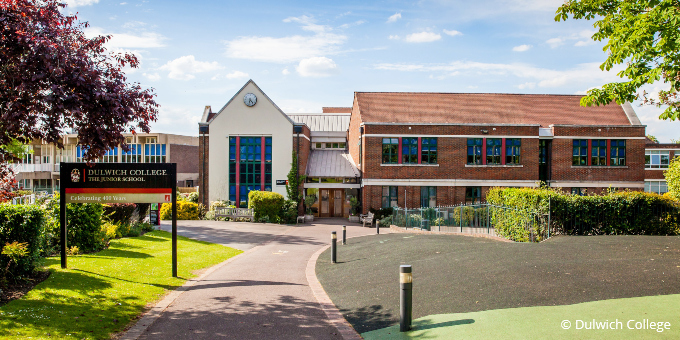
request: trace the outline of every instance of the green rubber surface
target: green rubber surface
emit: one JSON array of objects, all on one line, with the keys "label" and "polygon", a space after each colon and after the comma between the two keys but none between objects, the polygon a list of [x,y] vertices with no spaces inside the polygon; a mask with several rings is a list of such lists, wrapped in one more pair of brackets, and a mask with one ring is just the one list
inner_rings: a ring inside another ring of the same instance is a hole
[{"label": "green rubber surface", "polygon": [[431,315],[414,320],[411,331],[400,333],[398,325],[361,334],[366,340],[383,339],[566,339],[680,339],[680,295],[673,295],[607,300],[563,306],[528,307],[464,313]]}]

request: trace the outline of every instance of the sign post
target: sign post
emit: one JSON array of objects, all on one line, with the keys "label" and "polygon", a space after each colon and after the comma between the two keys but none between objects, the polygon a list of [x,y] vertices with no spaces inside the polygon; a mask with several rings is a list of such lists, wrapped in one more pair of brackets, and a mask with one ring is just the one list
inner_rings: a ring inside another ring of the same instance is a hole
[{"label": "sign post", "polygon": [[161,202],[172,203],[172,276],[177,277],[177,234],[176,219],[177,215],[176,198],[176,163],[96,163],[88,165],[84,163],[60,163],[60,180],[61,264],[62,268],[67,268],[67,224],[66,203],[156,203]]}]

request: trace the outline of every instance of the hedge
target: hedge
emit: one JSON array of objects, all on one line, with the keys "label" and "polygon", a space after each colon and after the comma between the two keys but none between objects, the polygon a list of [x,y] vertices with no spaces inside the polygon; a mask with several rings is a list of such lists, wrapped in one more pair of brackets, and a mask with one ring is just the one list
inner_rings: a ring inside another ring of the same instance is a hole
[{"label": "hedge", "polygon": [[[20,205],[0,204],[0,248],[3,248],[6,244],[14,242],[27,243],[28,254],[17,262],[11,264],[9,270],[14,276],[22,276],[28,274],[34,270],[36,262],[41,256],[41,249],[44,243],[44,233],[46,225],[46,217],[43,209],[35,205]],[[0,256],[0,271],[4,271],[9,260],[7,256]],[[4,273],[0,273],[0,278],[3,274]]]},{"label": "hedge", "polygon": [[[186,201],[177,201],[177,220],[200,220],[200,215],[199,206],[198,204]],[[164,203],[161,207],[160,212],[160,216],[162,220],[172,220],[172,203]]]},{"label": "hedge", "polygon": [[[652,193],[633,191],[614,192],[603,195],[582,196],[567,194],[555,189],[539,188],[492,188],[487,195],[487,201],[494,205],[513,207],[528,214],[547,215],[550,210],[551,230],[564,234],[575,235],[680,235],[680,204],[671,198]],[[509,226],[501,224],[506,231],[517,232],[509,230],[520,226]]]},{"label": "hedge", "polygon": [[264,220],[270,222],[278,222],[279,217],[282,213],[282,209],[285,201],[284,196],[278,193],[266,191],[251,191],[248,195],[248,208],[253,209],[254,217],[256,221]]},{"label": "hedge", "polygon": [[104,216],[114,223],[130,223],[130,220],[137,206],[135,203],[111,203],[109,204],[103,204],[103,210]]},{"label": "hedge", "polygon": [[[102,230],[102,225],[103,205],[98,203],[69,203],[67,206],[67,244],[69,248],[74,246],[78,247],[80,252],[94,252],[103,249],[107,244],[106,232]],[[54,198],[49,202],[46,209],[49,215],[47,234],[50,240],[46,252],[49,254],[56,250],[60,242],[60,202],[59,195],[55,194]]]}]

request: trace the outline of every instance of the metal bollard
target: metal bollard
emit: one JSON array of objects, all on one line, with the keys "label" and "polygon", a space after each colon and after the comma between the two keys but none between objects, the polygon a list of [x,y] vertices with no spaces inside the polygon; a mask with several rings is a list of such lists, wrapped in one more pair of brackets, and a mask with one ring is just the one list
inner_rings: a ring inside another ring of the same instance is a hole
[{"label": "metal bollard", "polygon": [[335,231],[332,231],[331,240],[331,261],[332,263],[336,263],[336,251],[337,235]]},{"label": "metal bollard", "polygon": [[380,234],[379,229],[379,222],[377,219],[375,223],[376,225],[376,234]]},{"label": "metal bollard", "polygon": [[343,245],[346,245],[346,227],[347,226],[343,225],[343,229],[342,242]]},{"label": "metal bollard", "polygon": [[400,268],[400,332],[405,332],[411,330],[412,314],[412,265],[401,265]]}]

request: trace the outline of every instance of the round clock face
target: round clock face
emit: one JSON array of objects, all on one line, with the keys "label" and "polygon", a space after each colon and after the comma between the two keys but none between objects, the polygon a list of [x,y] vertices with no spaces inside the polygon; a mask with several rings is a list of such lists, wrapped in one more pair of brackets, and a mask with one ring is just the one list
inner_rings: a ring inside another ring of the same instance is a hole
[{"label": "round clock face", "polygon": [[247,106],[251,106],[251,107],[255,105],[257,101],[257,97],[252,93],[249,93],[244,96],[244,102]]}]

